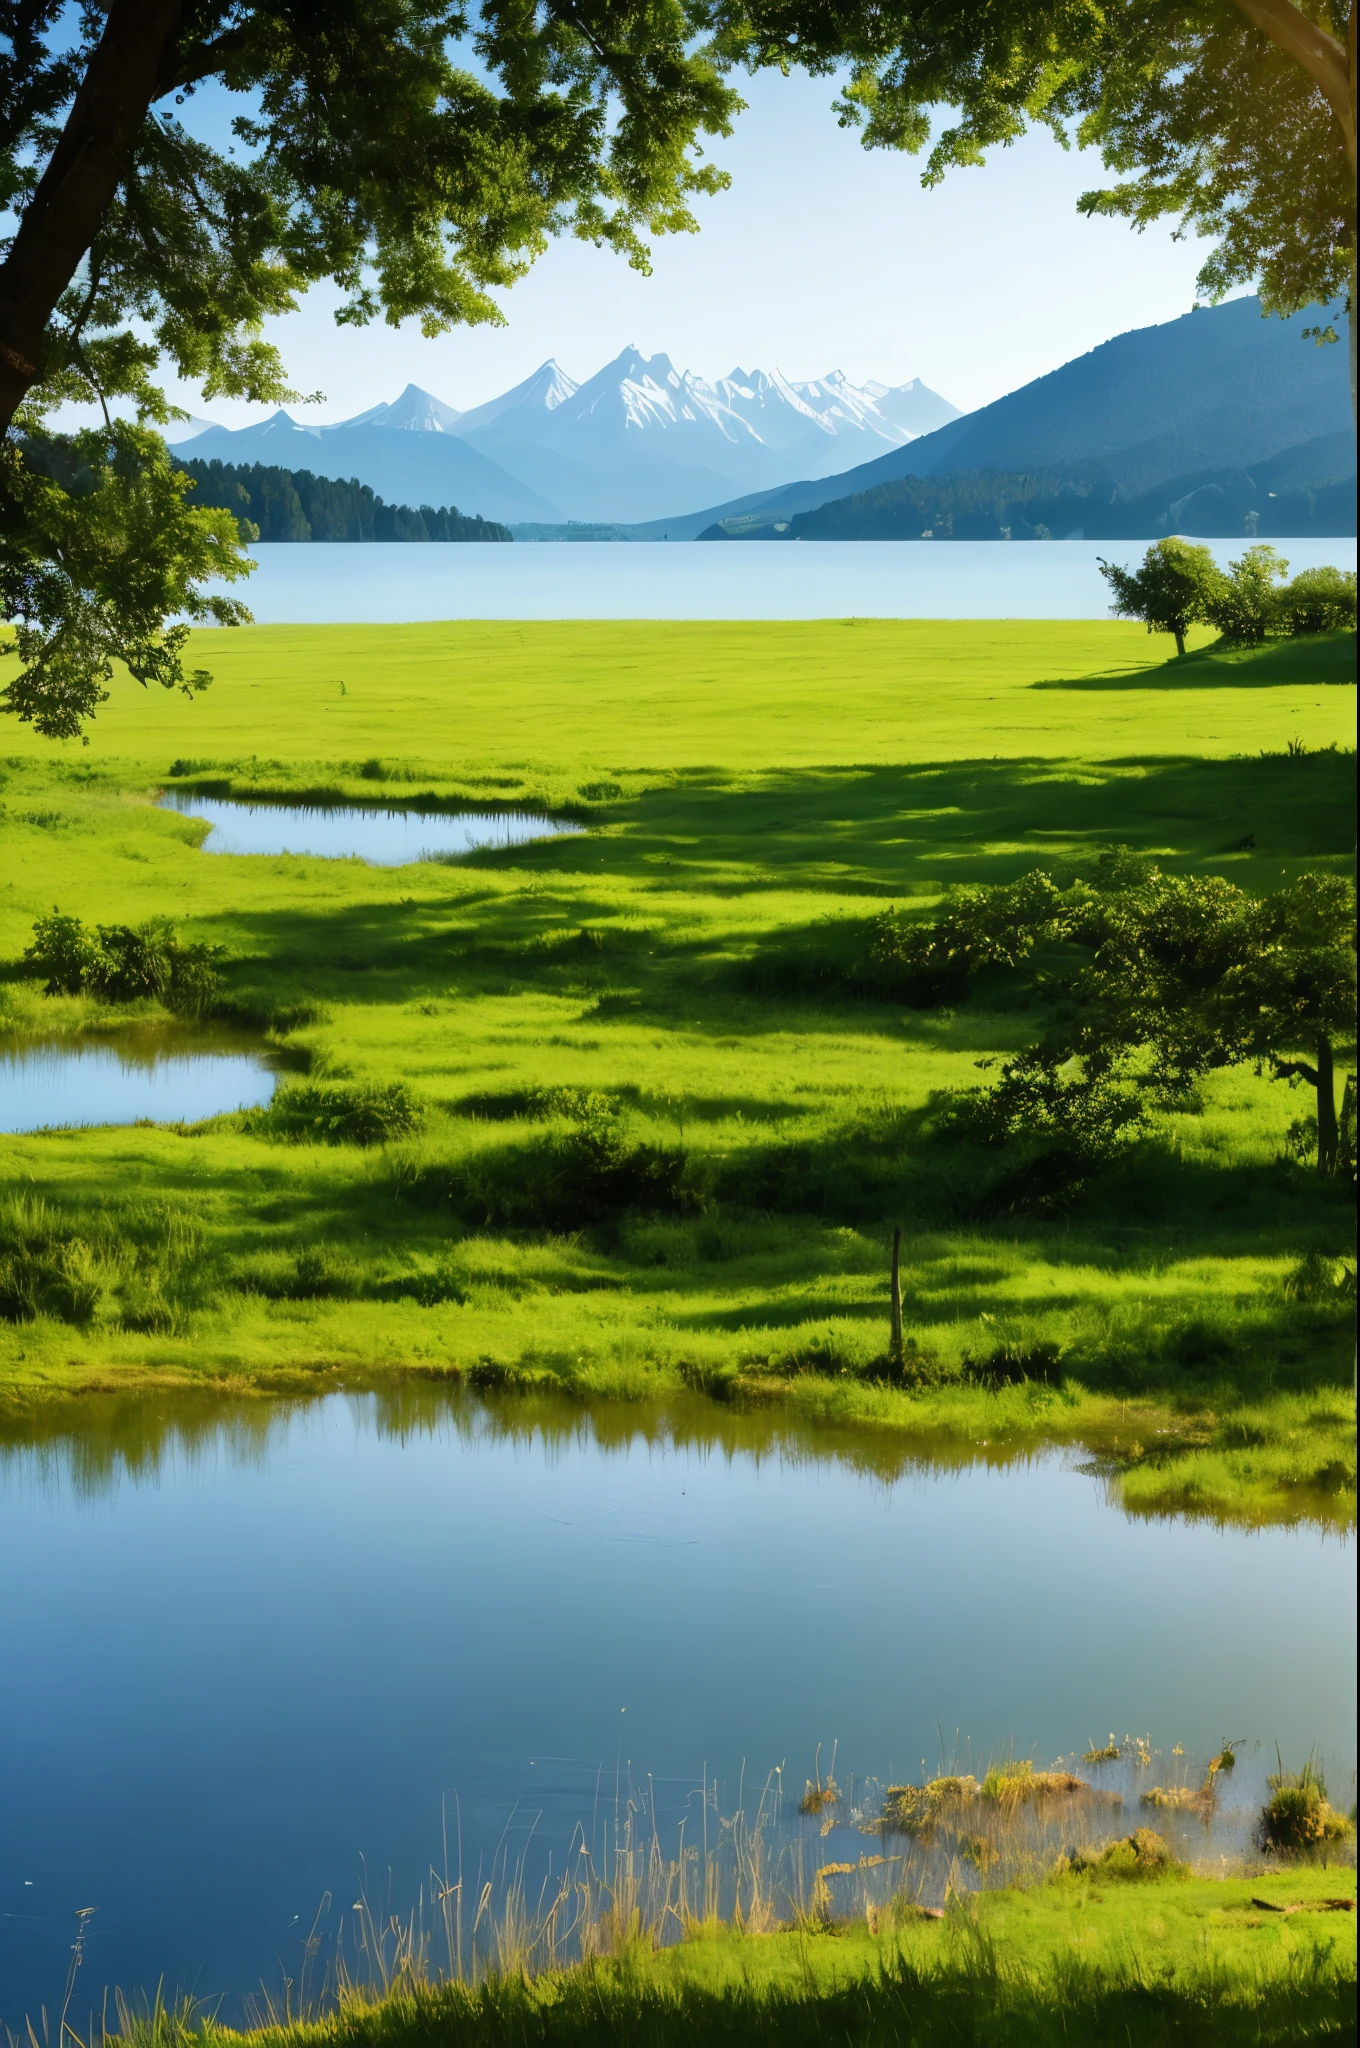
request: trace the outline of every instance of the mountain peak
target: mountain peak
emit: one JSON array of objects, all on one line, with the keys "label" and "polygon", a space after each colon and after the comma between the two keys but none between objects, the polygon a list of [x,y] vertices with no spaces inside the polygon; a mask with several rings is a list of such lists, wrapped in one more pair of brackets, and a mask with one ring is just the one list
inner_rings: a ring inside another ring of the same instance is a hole
[{"label": "mountain peak", "polygon": [[409,382],[395,402],[379,405],[338,424],[345,427],[380,426],[407,431],[430,432],[453,432],[462,416],[457,410],[415,384]]}]

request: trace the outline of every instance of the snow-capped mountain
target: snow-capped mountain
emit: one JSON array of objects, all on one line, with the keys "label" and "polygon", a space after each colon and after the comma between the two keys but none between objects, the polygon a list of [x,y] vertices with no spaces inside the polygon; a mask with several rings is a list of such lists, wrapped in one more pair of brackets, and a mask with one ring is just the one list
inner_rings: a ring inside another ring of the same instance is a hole
[{"label": "snow-capped mountain", "polygon": [[840,372],[800,383],[773,372],[736,370],[715,382],[676,369],[669,357],[627,349],[580,386],[553,360],[498,397],[463,412],[412,384],[395,400],[333,425],[301,424],[284,412],[236,433],[213,427],[193,435],[193,454],[203,459],[269,463],[364,481],[390,501],[456,503],[461,510],[499,519],[635,522],[693,511],[735,494],[773,488],[795,477],[836,475],[957,417],[957,409],[919,383],[854,385]]},{"label": "snow-capped mountain", "polygon": [[854,387],[840,372],[810,383],[796,383],[777,373],[736,371],[714,382],[677,369],[669,357],[628,349],[578,387],[550,362],[505,402],[497,401],[474,426],[465,414],[458,433],[575,518],[629,521],[686,511],[712,500],[712,491],[767,488],[796,475],[836,473],[956,416],[956,408],[919,385]]},{"label": "snow-capped mountain", "polygon": [[466,416],[414,384],[408,384],[396,402],[376,406],[338,425],[342,427],[379,426],[400,430],[445,433],[456,432]]}]

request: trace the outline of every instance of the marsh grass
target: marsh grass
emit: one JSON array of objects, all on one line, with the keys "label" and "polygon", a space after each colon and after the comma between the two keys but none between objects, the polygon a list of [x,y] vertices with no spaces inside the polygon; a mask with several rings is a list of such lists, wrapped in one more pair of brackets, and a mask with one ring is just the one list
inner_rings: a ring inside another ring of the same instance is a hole
[{"label": "marsh grass", "polygon": [[[978,1780],[951,1799],[987,1809],[993,1834],[826,1855],[819,1815],[785,1814],[779,1771],[763,1782],[752,1812],[723,1812],[708,1781],[666,1853],[649,1791],[620,1776],[603,1814],[573,1836],[559,1876],[531,1880],[526,1862],[498,1851],[490,1869],[466,1875],[458,1863],[456,1812],[445,1812],[443,1859],[410,1916],[374,1906],[364,1886],[333,1931],[327,1900],[304,1940],[299,1973],[247,2003],[248,2034],[228,2030],[214,2008],[186,1999],[116,1997],[83,2034],[63,2015],[58,2043],[31,2025],[20,2048],[188,2048],[249,2042],[252,2048],[425,2048],[431,2044],[741,2041],[951,2044],[983,2038],[1015,2044],[1286,2042],[1343,2038],[1355,1979],[1345,1879],[1305,1867],[1204,1878],[1170,1839],[1145,1827],[1123,1832],[1110,1806],[1070,1805],[1055,1833],[1051,1800],[983,1801]],[[872,1828],[849,1781],[845,1835]],[[1021,1776],[1011,1758],[996,1768],[1011,1779]]]},{"label": "marsh grass", "polygon": [[1269,1795],[1261,1809],[1257,1833],[1261,1847],[1290,1854],[1324,1858],[1355,1835],[1355,1817],[1337,1811],[1329,1802],[1326,1783],[1316,1757],[1309,1755],[1299,1772],[1286,1771],[1281,1760],[1277,1772],[1268,1778]]}]

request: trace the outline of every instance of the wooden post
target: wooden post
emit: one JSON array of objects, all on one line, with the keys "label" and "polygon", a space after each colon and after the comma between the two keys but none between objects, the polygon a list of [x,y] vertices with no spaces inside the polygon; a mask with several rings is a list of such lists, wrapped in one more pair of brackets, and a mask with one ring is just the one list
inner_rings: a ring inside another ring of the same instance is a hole
[{"label": "wooden post", "polygon": [[902,1303],[900,1265],[901,1227],[895,1227],[893,1232],[891,1274],[891,1332],[890,1355],[893,1365],[900,1369],[903,1357]]}]

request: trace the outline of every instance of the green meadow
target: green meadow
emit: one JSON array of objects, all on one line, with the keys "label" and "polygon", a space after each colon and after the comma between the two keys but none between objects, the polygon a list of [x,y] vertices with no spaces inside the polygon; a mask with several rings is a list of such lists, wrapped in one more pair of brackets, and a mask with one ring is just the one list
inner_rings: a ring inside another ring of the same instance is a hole
[{"label": "green meadow", "polygon": [[[690,1394],[786,1409],[792,1419],[957,1444],[1080,1442],[1105,1460],[1130,1510],[1346,1522],[1354,1515],[1354,1419],[1346,1267],[1354,1207],[1290,1149],[1301,1096],[1244,1068],[1222,1074],[1073,1204],[1050,1204],[939,1131],[939,1105],[1038,1030],[1037,1016],[1002,985],[951,1010],[909,1011],[859,994],[851,973],[869,918],[891,905],[926,914],[950,885],[1073,866],[1118,845],[1258,890],[1353,861],[1354,639],[1343,636],[1165,661],[1163,643],[1126,624],[843,621],[803,624],[489,623],[203,632],[194,648],[216,680],[192,703],[119,680],[85,748],[7,732],[0,803],[0,1023],[6,1045],[172,1028],[160,1011],[44,994],[20,967],[35,919],[56,906],[94,926],[169,917],[183,938],[221,947],[222,1031],[269,1045],[295,1084],[350,1093],[406,1084],[420,1127],[381,1144],[306,1142],[247,1114],[182,1125],[50,1131],[0,1141],[7,1195],[1,1250],[77,1274],[70,1310],[0,1324],[0,1393],[13,1416],[95,1389],[321,1389],[410,1371],[636,1402]],[[578,835],[398,869],[299,857],[205,855],[202,826],[153,802],[170,787],[265,799],[550,809],[589,828]],[[908,1384],[886,1375],[889,1240],[901,1227]]]}]

